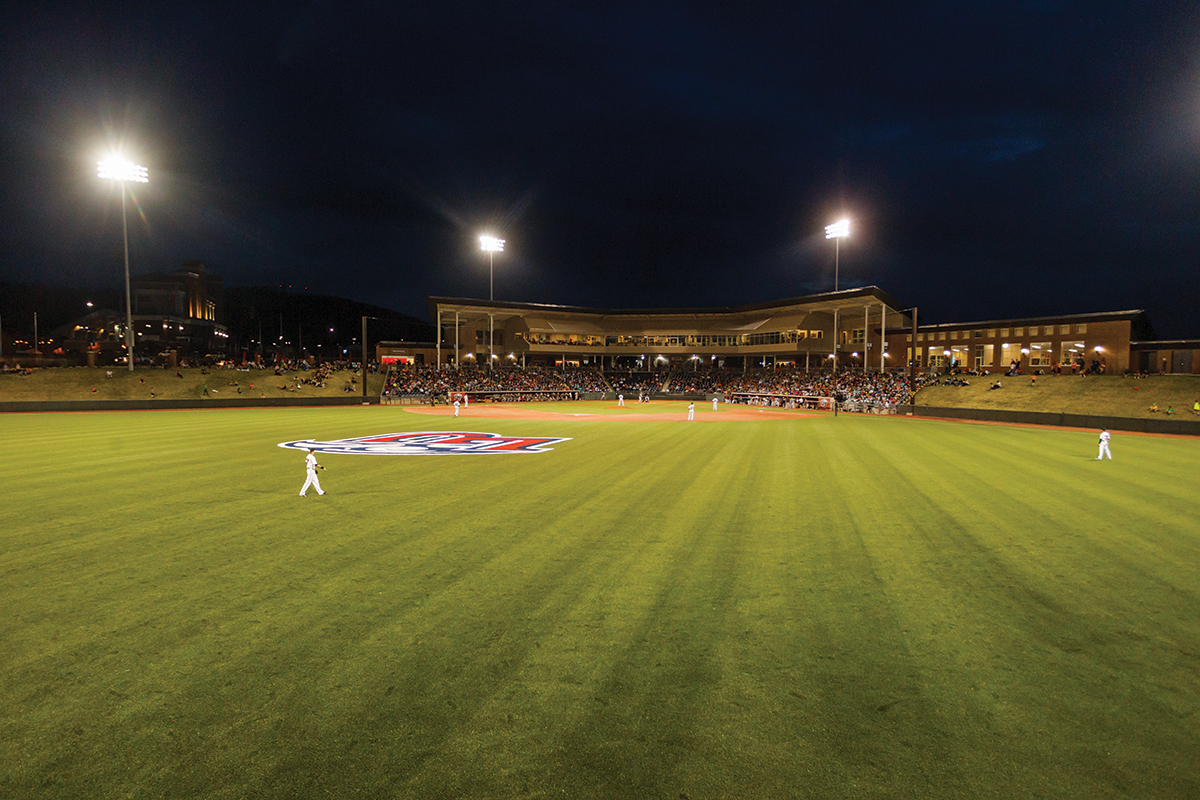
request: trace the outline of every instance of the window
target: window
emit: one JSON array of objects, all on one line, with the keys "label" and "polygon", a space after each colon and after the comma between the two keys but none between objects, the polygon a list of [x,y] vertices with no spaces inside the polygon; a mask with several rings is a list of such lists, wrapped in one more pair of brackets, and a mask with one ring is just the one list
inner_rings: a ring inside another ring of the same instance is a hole
[{"label": "window", "polygon": [[943,332],[938,332],[938,340],[943,342],[946,338],[946,332],[942,331]]},{"label": "window", "polygon": [[1029,333],[1030,337],[1039,335],[1039,328],[1036,326],[1031,326],[1029,329]]},{"label": "window", "polygon": [[1071,331],[1071,325],[1059,325],[1059,335],[1069,335]]},{"label": "window", "polygon": [[1000,331],[1000,338],[1007,338],[1010,334],[1010,328],[1001,328]]},{"label": "window", "polygon": [[1020,362],[1021,358],[1020,348],[1019,344],[1011,343],[1005,343],[1001,345],[1001,367],[1006,369],[1015,361]]},{"label": "window", "polygon": [[996,336],[996,329],[988,329],[987,332],[987,338],[995,338]]},{"label": "window", "polygon": [[1052,346],[1050,342],[1038,342],[1030,345],[1029,364],[1032,367],[1047,367],[1051,366],[1052,360]]},{"label": "window", "polygon": [[956,340],[958,337],[958,332],[956,331],[951,331],[949,336],[950,340]]},{"label": "window", "polygon": [[994,345],[989,344],[985,345],[981,344],[974,345],[974,360],[973,367],[978,370],[987,369],[991,368],[993,364],[994,350]]},{"label": "window", "polygon": [[923,342],[925,339],[925,334],[923,333],[918,333],[917,336],[917,342]]},{"label": "window", "polygon": [[977,330],[973,331],[973,337],[976,338],[982,338],[983,336],[983,331],[981,330]]},{"label": "window", "polygon": [[1016,337],[1021,337],[1025,335],[1023,327],[1017,327],[1013,329],[1013,335]]},{"label": "window", "polygon": [[865,340],[865,329],[854,329],[851,332],[850,344],[862,344]]},{"label": "window", "polygon": [[808,338],[815,339],[823,339],[823,331],[819,330],[809,330],[808,333]]},{"label": "window", "polygon": [[910,343],[914,340],[912,334],[907,334],[906,337],[906,341]]},{"label": "window", "polygon": [[1076,324],[1076,334],[1083,334],[1087,333],[1087,323]]}]

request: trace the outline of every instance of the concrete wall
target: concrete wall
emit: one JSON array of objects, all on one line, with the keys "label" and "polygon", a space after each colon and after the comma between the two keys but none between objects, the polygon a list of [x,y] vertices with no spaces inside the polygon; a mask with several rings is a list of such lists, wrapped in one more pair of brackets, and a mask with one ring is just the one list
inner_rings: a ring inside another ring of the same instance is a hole
[{"label": "concrete wall", "polygon": [[[202,402],[192,399],[130,400],[120,401],[34,401],[0,402],[0,413],[15,412],[113,411],[166,409],[310,407],[333,406],[351,406],[363,404],[363,398],[357,395],[353,397],[312,398],[281,397],[277,398],[244,398],[214,399]],[[378,397],[367,397],[367,404],[377,405],[380,401]]]}]

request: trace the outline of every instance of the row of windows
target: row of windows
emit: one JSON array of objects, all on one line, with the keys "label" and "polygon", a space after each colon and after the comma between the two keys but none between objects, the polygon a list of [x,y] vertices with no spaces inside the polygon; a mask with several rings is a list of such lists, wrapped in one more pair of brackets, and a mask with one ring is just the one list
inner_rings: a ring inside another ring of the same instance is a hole
[{"label": "row of windows", "polygon": [[[1084,342],[1061,342],[1056,351],[1053,342],[1033,342],[1027,347],[1012,343],[1005,343],[999,346],[988,344],[917,348],[918,360],[922,355],[922,349],[928,366],[945,366],[948,359],[961,366],[969,365],[978,368],[1007,367],[1014,362],[1031,367],[1051,367],[1058,363],[1065,366],[1097,358],[1101,355],[1098,347],[1090,352]],[[908,358],[912,359],[912,348],[908,352]]]},{"label": "row of windows", "polygon": [[[1060,335],[1087,334],[1087,323],[1080,323],[1073,325],[1068,324],[1021,327],[992,329],[982,329],[955,331],[942,331],[917,334],[917,341],[940,341],[976,338],[1021,338],[1027,335],[1031,337],[1042,335]],[[912,342],[912,335],[908,334],[907,340]]]},{"label": "row of windows", "polygon": [[[648,336],[638,335],[614,335],[606,336],[530,333],[517,332],[516,337],[532,344],[559,345],[650,347],[729,347],[795,343],[807,339],[824,339],[824,332],[820,330],[790,330],[734,335],[692,335],[688,334]],[[486,344],[487,331],[477,331],[477,344]],[[502,342],[501,332],[496,330],[496,345]]]}]

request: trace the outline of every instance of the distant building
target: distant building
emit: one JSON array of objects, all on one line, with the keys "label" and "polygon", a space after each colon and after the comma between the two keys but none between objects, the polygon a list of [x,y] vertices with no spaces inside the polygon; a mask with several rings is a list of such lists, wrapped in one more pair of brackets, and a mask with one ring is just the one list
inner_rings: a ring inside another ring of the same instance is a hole
[{"label": "distant building", "polygon": [[[175,351],[181,356],[203,356],[210,353],[226,353],[229,345],[229,331],[222,322],[222,282],[219,277],[209,274],[201,261],[186,261],[179,270],[131,277],[132,318],[136,356],[155,356],[163,352]],[[126,314],[123,308],[96,310],[48,334],[65,353],[89,354],[89,362],[98,359],[100,363],[124,359]]]},{"label": "distant building", "polygon": [[225,353],[229,344],[229,331],[222,322],[222,280],[208,273],[202,261],[185,261],[179,270],[141,275],[131,279],[131,289],[136,352],[141,355],[173,350],[200,356],[210,353]]},{"label": "distant building", "polygon": [[429,311],[440,333],[434,364],[487,364],[490,352],[496,365],[561,364],[632,370],[787,367],[809,370],[830,368],[836,358],[839,369],[882,371],[909,368],[938,371],[951,368],[1002,373],[1015,364],[1024,372],[1102,368],[1109,375],[1130,371],[1200,373],[1200,346],[1195,342],[1153,342],[1154,332],[1144,311],[1134,310],[954,323],[921,324],[911,309],[874,286],[744,306],[717,308],[619,310],[441,297],[429,297]]}]

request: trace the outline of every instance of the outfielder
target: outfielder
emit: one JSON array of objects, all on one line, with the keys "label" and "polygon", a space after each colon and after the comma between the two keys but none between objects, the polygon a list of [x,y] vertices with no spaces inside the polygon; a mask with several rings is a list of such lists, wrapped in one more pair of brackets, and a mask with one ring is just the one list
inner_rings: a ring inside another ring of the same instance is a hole
[{"label": "outfielder", "polygon": [[459,417],[460,402],[458,398],[456,397],[453,402],[454,412],[454,417]]},{"label": "outfielder", "polygon": [[1106,457],[1111,460],[1112,457],[1109,446],[1111,435],[1106,429],[1103,428],[1099,436],[1099,452],[1097,458],[1094,460],[1101,460]]},{"label": "outfielder", "polygon": [[305,497],[308,489],[310,485],[315,487],[319,496],[325,494],[320,485],[316,472],[317,469],[324,470],[323,466],[319,465],[313,450],[309,449],[305,460],[307,477],[305,482],[299,494],[300,497]]},{"label": "outfielder", "polygon": [[688,415],[687,419],[690,421],[694,421],[695,407],[695,402],[689,402],[688,409]]},{"label": "outfielder", "polygon": [[623,394],[618,394],[618,407],[624,407],[624,398]]}]

